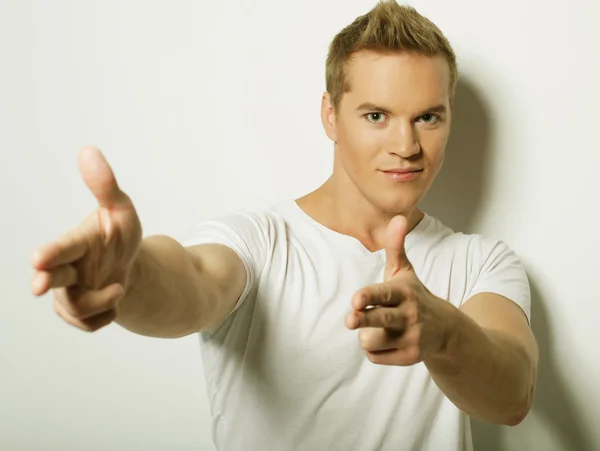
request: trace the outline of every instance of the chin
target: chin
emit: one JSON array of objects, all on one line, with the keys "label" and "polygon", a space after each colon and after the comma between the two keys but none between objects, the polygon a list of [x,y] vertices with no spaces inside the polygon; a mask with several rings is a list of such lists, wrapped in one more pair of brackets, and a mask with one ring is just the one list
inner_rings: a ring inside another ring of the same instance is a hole
[{"label": "chin", "polygon": [[388,198],[381,198],[374,204],[383,211],[390,213],[403,213],[411,211],[418,206],[418,199],[413,196],[404,196],[400,198],[396,197]]}]

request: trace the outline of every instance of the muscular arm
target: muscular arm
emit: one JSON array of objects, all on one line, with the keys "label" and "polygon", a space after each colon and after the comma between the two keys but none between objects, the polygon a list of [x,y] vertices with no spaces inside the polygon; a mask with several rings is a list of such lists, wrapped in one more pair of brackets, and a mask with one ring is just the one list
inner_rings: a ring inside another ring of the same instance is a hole
[{"label": "muscular arm", "polygon": [[[523,312],[515,303],[499,295],[490,293],[481,293],[468,300],[461,309],[453,313],[456,321],[445,349],[424,362],[438,386],[454,404],[471,416],[489,422],[510,425],[516,425],[524,419],[530,409],[535,389],[538,360],[538,347]],[[457,309],[449,304],[448,308]]]},{"label": "muscular arm", "polygon": [[185,248],[176,241],[166,236],[156,235],[143,240],[140,251],[134,263],[125,296],[118,305],[116,322],[128,330],[141,335],[164,338],[177,338],[202,330],[210,329],[219,325],[233,309],[243,290],[246,282],[246,274],[244,266],[235,252],[226,246],[218,244],[206,244]]}]

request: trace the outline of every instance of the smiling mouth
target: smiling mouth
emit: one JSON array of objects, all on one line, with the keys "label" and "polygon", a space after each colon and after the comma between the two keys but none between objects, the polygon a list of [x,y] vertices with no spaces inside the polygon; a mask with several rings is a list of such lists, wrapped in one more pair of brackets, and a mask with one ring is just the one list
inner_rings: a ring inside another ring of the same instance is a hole
[{"label": "smiling mouth", "polygon": [[388,171],[381,171],[384,175],[394,181],[401,182],[411,181],[417,179],[424,169],[419,169],[417,170],[408,170],[394,171],[396,170]]},{"label": "smiling mouth", "polygon": [[423,171],[423,168],[393,168],[395,169],[386,170],[382,170],[382,172],[393,173],[404,173],[419,172]]}]

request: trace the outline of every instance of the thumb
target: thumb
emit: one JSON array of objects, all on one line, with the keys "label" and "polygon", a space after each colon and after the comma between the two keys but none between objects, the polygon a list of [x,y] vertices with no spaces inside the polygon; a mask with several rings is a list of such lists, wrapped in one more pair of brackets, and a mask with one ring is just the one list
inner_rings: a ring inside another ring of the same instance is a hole
[{"label": "thumb", "polygon": [[96,147],[85,147],[80,151],[78,160],[79,170],[87,186],[98,201],[100,207],[108,208],[127,203],[128,197],[120,190],[113,172],[110,166],[101,152]]},{"label": "thumb", "polygon": [[395,276],[397,272],[403,269],[408,270],[412,270],[412,266],[406,254],[405,247],[405,239],[407,234],[408,226],[407,219],[403,216],[399,215],[392,218],[388,225],[385,250],[386,256],[385,279],[387,280]]}]

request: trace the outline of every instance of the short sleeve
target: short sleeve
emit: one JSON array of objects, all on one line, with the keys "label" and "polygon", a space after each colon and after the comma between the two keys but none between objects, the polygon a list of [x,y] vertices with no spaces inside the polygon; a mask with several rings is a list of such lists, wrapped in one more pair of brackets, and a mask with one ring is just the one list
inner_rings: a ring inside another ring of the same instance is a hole
[{"label": "short sleeve", "polygon": [[464,301],[479,293],[489,292],[501,295],[511,300],[521,307],[530,323],[531,309],[531,301],[530,286],[526,272],[520,258],[504,242],[496,240],[482,239],[481,246],[482,267],[474,284]]},{"label": "short sleeve", "polygon": [[203,244],[222,244],[233,250],[241,260],[246,271],[246,285],[232,312],[236,311],[250,293],[258,278],[265,264],[269,240],[269,222],[265,213],[257,212],[241,212],[201,221],[190,230],[180,242],[184,247],[188,247]]}]

